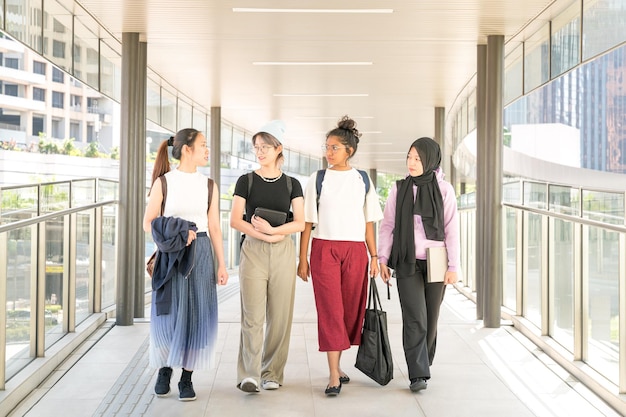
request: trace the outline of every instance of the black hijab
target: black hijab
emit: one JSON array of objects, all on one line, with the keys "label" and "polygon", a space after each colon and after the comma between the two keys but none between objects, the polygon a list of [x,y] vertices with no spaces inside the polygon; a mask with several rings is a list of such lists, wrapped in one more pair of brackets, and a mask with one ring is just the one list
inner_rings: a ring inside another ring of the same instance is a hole
[{"label": "black hijab", "polygon": [[[397,182],[397,196],[394,231],[392,248],[388,266],[395,269],[401,264],[415,264],[414,219],[414,215],[421,216],[427,240],[444,241],[443,206],[443,200],[435,171],[441,164],[441,153],[439,145],[432,139],[427,137],[423,137],[413,142],[411,148],[415,149],[420,157],[424,171],[422,175],[414,177],[410,176]],[[417,193],[413,201],[413,185],[417,185]]]}]

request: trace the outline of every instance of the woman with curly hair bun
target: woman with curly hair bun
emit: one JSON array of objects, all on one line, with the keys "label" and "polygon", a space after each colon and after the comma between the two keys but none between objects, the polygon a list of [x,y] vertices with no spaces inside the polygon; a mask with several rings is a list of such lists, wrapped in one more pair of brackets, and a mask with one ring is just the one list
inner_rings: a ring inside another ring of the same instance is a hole
[{"label": "woman with curly hair bun", "polygon": [[[361,135],[356,128],[355,121],[344,115],[336,127],[327,133],[325,143],[322,147],[330,168],[312,174],[305,189],[305,229],[302,233],[298,270],[298,276],[306,282],[311,275],[317,309],[319,350],[326,353],[329,367],[329,381],[324,393],[328,396],[339,395],[343,384],[351,380],[341,369],[340,362],[342,351],[349,349],[351,345],[359,345],[366,304],[368,280],[368,263],[370,276],[377,276],[378,270],[374,223],[382,219],[383,215],[376,190],[368,174],[352,167],[349,162],[357,150]],[[312,235],[310,263],[307,259],[309,239]],[[323,175],[322,186],[318,195],[318,175]]]}]

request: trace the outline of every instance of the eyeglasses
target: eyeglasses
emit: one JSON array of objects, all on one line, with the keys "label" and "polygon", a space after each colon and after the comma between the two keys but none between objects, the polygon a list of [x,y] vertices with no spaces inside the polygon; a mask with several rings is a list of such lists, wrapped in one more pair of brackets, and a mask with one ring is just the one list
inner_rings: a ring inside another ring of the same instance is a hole
[{"label": "eyeglasses", "polygon": [[269,150],[274,148],[274,146],[267,145],[264,145],[260,146],[254,146],[253,149],[254,153],[256,154],[260,152],[262,154],[266,154]]},{"label": "eyeglasses", "polygon": [[331,151],[334,154],[340,150],[341,149],[346,149],[347,151],[347,147],[343,146],[331,145],[332,146],[326,145],[322,145],[321,149],[325,152]]}]

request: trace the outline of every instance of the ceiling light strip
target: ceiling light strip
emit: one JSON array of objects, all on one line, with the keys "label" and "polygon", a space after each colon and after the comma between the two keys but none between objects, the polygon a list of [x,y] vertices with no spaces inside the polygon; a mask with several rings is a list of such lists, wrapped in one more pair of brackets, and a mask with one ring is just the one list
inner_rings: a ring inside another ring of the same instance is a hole
[{"label": "ceiling light strip", "polygon": [[373,65],[373,62],[286,62],[264,62],[260,61],[258,62],[252,62],[252,65],[259,66],[368,66]]},{"label": "ceiling light strip", "polygon": [[393,9],[315,9],[271,8],[256,8],[234,7],[231,11],[238,13],[316,13],[339,14],[388,14],[393,13]]},{"label": "ceiling light strip", "polygon": [[273,94],[274,97],[367,97],[370,95],[368,94],[362,93],[364,94],[358,93],[354,94]]}]

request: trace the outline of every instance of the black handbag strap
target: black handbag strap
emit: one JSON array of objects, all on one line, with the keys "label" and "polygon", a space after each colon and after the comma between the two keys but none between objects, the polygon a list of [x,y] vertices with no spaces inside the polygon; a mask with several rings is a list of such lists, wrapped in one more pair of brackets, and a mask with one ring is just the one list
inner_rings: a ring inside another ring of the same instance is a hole
[{"label": "black handbag strap", "polygon": [[369,291],[368,304],[367,308],[375,310],[382,310],[381,303],[375,280],[375,277],[370,277],[370,287]]}]

